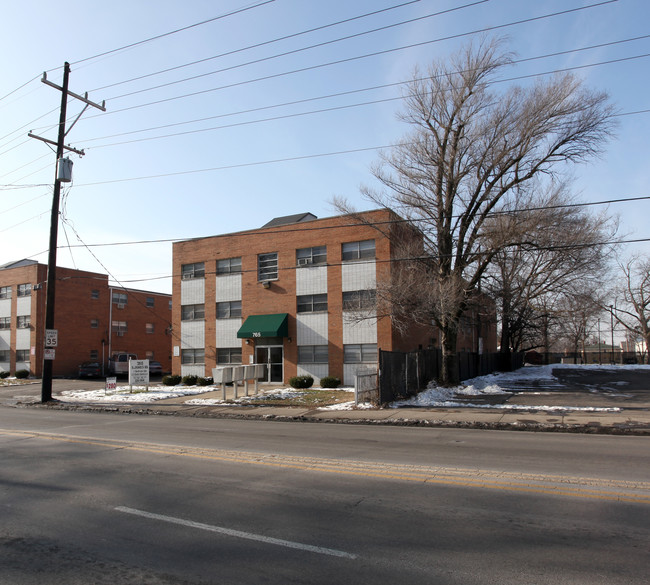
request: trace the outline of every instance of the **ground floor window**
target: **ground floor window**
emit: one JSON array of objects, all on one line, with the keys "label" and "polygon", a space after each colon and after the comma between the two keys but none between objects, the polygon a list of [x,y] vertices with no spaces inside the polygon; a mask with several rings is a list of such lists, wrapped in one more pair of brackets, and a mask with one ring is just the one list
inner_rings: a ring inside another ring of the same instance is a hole
[{"label": "ground floor window", "polygon": [[26,350],[16,350],[16,362],[29,362],[30,360],[30,353],[28,349],[24,349]]},{"label": "ground floor window", "polygon": [[238,364],[242,364],[242,352],[241,347],[237,348],[217,348],[217,364],[221,365]]},{"label": "ground floor window", "polygon": [[329,362],[328,349],[328,345],[314,345],[310,346],[298,346],[298,362],[303,364],[308,363],[323,363],[327,364]]},{"label": "ground floor window", "polygon": [[90,360],[97,360],[99,356],[99,354],[98,350],[90,350],[90,357],[89,355]]},{"label": "ground floor window", "polygon": [[377,344],[349,344],[344,346],[344,363],[376,363],[378,358],[377,349]]},{"label": "ground floor window", "polygon": [[0,350],[0,362],[9,362],[10,360],[10,350]]},{"label": "ground floor window", "polygon": [[181,362],[183,365],[196,364],[205,364],[204,352],[204,348],[196,349],[185,349],[181,350]]}]

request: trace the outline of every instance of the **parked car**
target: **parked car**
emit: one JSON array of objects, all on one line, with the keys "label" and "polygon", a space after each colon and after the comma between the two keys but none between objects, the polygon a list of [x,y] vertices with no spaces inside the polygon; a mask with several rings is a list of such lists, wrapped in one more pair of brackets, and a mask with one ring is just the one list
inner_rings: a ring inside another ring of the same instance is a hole
[{"label": "parked car", "polygon": [[84,362],[79,366],[78,373],[79,378],[83,378],[85,377],[89,378],[102,377],[102,368],[100,363],[96,362]]},{"label": "parked car", "polygon": [[150,375],[162,375],[162,366],[160,362],[156,361],[149,361],[149,371]]}]

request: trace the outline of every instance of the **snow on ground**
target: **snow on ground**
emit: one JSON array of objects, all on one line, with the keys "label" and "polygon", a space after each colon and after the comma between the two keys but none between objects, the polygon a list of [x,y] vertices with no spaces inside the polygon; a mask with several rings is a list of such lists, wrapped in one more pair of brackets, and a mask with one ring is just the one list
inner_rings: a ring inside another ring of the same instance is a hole
[{"label": "snow on ground", "polygon": [[[526,366],[513,372],[497,373],[470,379],[455,387],[442,387],[432,382],[427,389],[412,398],[394,402],[391,407],[396,408],[411,407],[438,408],[442,407],[485,408],[509,410],[578,411],[612,412],[620,409],[610,408],[555,406],[539,405],[493,404],[480,401],[481,397],[513,394],[507,389],[517,384],[525,384],[529,382],[559,382],[552,374],[552,369],[567,367],[577,367],[572,364],[554,364],[549,366]],[[116,392],[106,394],[104,390],[81,390],[67,391],[56,397],[63,402],[149,402],[185,396],[195,396],[219,390],[216,386],[150,386],[148,392],[144,386],[135,386],[129,392],[129,385],[118,387]],[[237,398],[224,401],[220,398],[191,398],[184,403],[196,405],[246,405],[254,396],[241,396]],[[300,395],[300,391],[289,387],[264,390],[260,393],[264,399],[291,399]],[[623,369],[644,369],[650,373],[650,365],[581,365],[580,368],[605,369],[619,371]],[[353,400],[325,407],[320,407],[320,410],[350,410],[355,408]],[[360,404],[357,408],[372,408],[371,404]],[[352,388],[338,388],[352,393]],[[473,396],[477,398],[477,402],[470,402]]]}]

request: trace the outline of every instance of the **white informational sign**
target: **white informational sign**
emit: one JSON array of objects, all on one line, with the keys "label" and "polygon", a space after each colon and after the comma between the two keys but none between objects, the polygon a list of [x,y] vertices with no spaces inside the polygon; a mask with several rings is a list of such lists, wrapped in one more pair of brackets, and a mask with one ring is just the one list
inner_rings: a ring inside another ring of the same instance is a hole
[{"label": "white informational sign", "polygon": [[51,348],[46,348],[44,351],[44,359],[47,360],[54,360],[55,358],[55,349]]},{"label": "white informational sign", "polygon": [[58,330],[54,329],[46,329],[45,334],[45,348],[53,348],[57,347],[58,343]]},{"label": "white informational sign", "polygon": [[117,386],[117,378],[115,377],[107,377],[106,380],[106,385],[105,389],[106,393],[111,392],[116,392]]},{"label": "white informational sign", "polygon": [[129,385],[144,385],[148,387],[149,383],[149,360],[139,360],[129,359]]}]

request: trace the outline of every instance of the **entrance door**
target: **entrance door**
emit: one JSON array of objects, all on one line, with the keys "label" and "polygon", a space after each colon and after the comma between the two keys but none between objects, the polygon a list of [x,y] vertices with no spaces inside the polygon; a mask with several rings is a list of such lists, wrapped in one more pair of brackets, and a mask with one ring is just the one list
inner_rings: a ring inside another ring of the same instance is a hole
[{"label": "entrance door", "polygon": [[259,364],[267,364],[266,379],[261,381],[283,383],[283,346],[256,346],[256,358],[255,362]]}]

